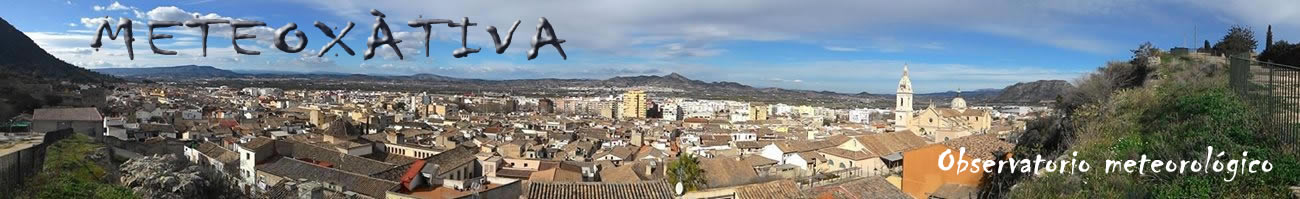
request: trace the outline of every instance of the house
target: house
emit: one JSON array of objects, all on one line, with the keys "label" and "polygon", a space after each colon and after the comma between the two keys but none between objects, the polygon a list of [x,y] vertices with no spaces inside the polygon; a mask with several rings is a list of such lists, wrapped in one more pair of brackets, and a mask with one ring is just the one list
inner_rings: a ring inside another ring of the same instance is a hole
[{"label": "house", "polygon": [[386,198],[387,192],[397,189],[400,185],[398,182],[367,176],[332,168],[323,167],[317,164],[286,157],[274,157],[256,166],[257,175],[263,177],[263,182],[269,186],[285,183],[304,184],[313,182],[318,183],[328,192],[340,193],[358,198]]},{"label": "house", "polygon": [[[963,158],[967,161],[982,160],[994,160],[1014,149],[1014,145],[998,139],[996,136],[984,134],[964,137],[938,144],[931,144],[917,149],[904,152],[903,157],[924,157],[922,158],[907,158],[903,160],[903,173],[901,183],[903,191],[914,198],[927,198],[939,193],[948,194],[949,196],[960,195],[965,192],[960,189],[967,189],[971,187],[978,187],[984,174],[981,169],[973,173],[967,171],[959,172],[954,169],[945,172],[938,167],[938,157],[944,152],[950,150],[955,153],[962,148],[966,148],[966,152]],[[944,188],[957,190],[946,190]]]},{"label": "house", "polygon": [[579,198],[607,198],[630,199],[669,199],[674,198],[674,194],[672,186],[666,181],[658,180],[646,181],[626,183],[614,183],[602,182],[598,183],[588,182],[553,182],[533,181],[528,183],[528,188],[522,197],[530,199],[556,199]]},{"label": "house", "polygon": [[816,187],[811,192],[818,198],[833,198],[856,199],[873,199],[877,198],[884,199],[911,199],[912,197],[903,192],[898,188],[891,184],[884,178],[876,176],[869,176],[859,179],[833,185]]},{"label": "house", "polygon": [[634,159],[634,155],[638,152],[637,147],[633,146],[625,146],[621,147],[614,147],[610,149],[599,152],[592,156],[593,159],[597,161],[611,161],[617,165],[626,160],[630,161]]},{"label": "house", "polygon": [[733,186],[751,183],[755,179],[759,177],[754,169],[743,167],[747,164],[735,158],[698,158],[700,169],[704,170],[704,177],[706,180],[707,186],[712,188]]},{"label": "house", "polygon": [[46,108],[36,109],[32,116],[32,123],[31,130],[37,132],[49,132],[64,129],[73,129],[74,132],[83,133],[90,135],[102,135],[105,131],[103,117],[97,109],[92,107],[83,107],[79,108]]}]

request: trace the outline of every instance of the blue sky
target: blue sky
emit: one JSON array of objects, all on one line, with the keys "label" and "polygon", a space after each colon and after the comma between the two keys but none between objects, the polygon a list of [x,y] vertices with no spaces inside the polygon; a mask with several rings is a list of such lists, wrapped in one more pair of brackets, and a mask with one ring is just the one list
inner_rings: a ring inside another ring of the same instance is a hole
[{"label": "blue sky", "polygon": [[[487,0],[462,2],[315,0],[266,1],[228,0],[134,1],[97,0],[93,1],[33,0],[9,2],[0,8],[0,15],[57,57],[86,68],[164,66],[194,64],[237,70],[321,71],[389,75],[428,73],[467,78],[496,79],[541,78],[603,78],[634,75],[663,75],[674,72],[705,81],[733,81],[755,86],[846,92],[892,93],[903,63],[909,64],[917,92],[937,92],[960,89],[1000,88],[1013,83],[1043,79],[1073,79],[1110,61],[1128,59],[1136,45],[1148,40],[1161,49],[1186,45],[1199,48],[1202,40],[1216,41],[1233,23],[1253,27],[1262,41],[1265,26],[1273,23],[1277,40],[1296,40],[1300,28],[1299,1],[1251,0],[1230,3],[1208,0],[1163,0],[1039,1],[1026,0],[948,1],[761,1],[699,1],[685,0],[524,2]],[[262,51],[262,56],[237,55],[231,47],[229,26],[215,24],[208,39],[208,57],[200,56],[199,28],[173,27],[156,31],[177,36],[173,39],[155,41],[160,48],[179,51],[181,55],[155,55],[149,50],[147,20],[184,20],[196,17],[263,21],[269,26],[239,30],[259,37],[240,41],[240,47]],[[469,28],[469,46],[484,51],[465,58],[453,58],[451,52],[460,46],[460,29],[435,25],[429,57],[425,57],[422,29],[408,27],[405,22],[419,17],[459,20],[463,16],[480,25]],[[364,61],[361,54],[376,18],[367,13],[371,8],[384,12],[406,59],[400,60],[386,47],[379,49],[376,58]],[[89,47],[95,28],[106,19],[115,25],[122,16],[135,21],[135,60],[128,60],[122,40],[109,40],[97,51]],[[525,52],[541,16],[551,20],[569,58],[563,61],[553,48],[543,48],[536,60],[528,60]],[[288,54],[272,47],[273,30],[292,22],[310,38],[305,52]],[[311,24],[317,20],[340,29],[349,21],[357,24],[344,40],[358,55],[349,56],[336,46],[323,58],[315,55],[329,39]],[[497,26],[503,34],[516,19],[522,21],[506,54],[495,54],[486,26]]]}]

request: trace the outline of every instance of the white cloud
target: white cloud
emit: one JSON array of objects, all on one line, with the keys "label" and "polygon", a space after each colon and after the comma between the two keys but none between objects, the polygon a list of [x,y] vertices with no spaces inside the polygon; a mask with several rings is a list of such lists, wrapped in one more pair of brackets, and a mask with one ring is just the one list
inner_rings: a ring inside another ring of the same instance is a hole
[{"label": "white cloud", "polygon": [[[96,11],[110,11],[129,10],[133,10],[137,8],[130,6],[126,6],[120,3],[121,2],[114,1],[113,3],[107,6],[102,6],[98,5],[92,6],[92,9]],[[71,5],[71,3],[69,0],[68,4]]]},{"label": "white cloud", "polygon": [[[1128,45],[1115,45],[1106,40],[1083,34],[1075,34],[1077,27],[1052,24],[1076,24],[1080,17],[1102,14],[1123,15],[1148,9],[1146,5],[1133,0],[1100,2],[1078,1],[1027,2],[1019,0],[967,1],[917,1],[837,0],[812,3],[787,1],[707,2],[684,0],[610,2],[590,0],[556,2],[542,1],[461,1],[432,4],[414,0],[404,0],[363,3],[349,0],[299,0],[353,21],[372,21],[372,17],[365,12],[373,8],[383,11],[392,19],[407,19],[432,13],[441,18],[469,17],[483,25],[505,26],[516,20],[523,20],[521,34],[531,34],[538,17],[548,17],[562,38],[576,38],[565,44],[588,50],[625,55],[646,54],[634,47],[654,47],[667,48],[672,43],[694,43],[698,46],[715,46],[726,41],[800,41],[852,36],[863,30],[894,30],[900,28],[935,27],[1003,36],[1086,52],[1124,49]],[[908,48],[873,46],[877,51],[898,52]],[[912,48],[942,49],[942,45],[920,43]],[[490,41],[487,37],[471,35],[471,40]],[[663,54],[650,53],[651,57]]]}]

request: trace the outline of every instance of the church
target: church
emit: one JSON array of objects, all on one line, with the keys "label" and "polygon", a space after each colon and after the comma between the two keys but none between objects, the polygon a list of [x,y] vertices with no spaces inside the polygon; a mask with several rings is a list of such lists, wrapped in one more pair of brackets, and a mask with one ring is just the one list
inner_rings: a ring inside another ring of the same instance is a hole
[{"label": "church", "polygon": [[896,106],[894,110],[895,120],[894,131],[909,131],[917,135],[928,139],[932,142],[941,142],[966,136],[985,133],[991,128],[992,120],[991,111],[986,109],[973,109],[968,107],[966,101],[961,97],[960,92],[952,100],[949,108],[938,108],[931,102],[927,108],[918,112],[913,110],[913,89],[909,75],[908,66],[904,65],[902,77],[899,82],[896,97]]}]

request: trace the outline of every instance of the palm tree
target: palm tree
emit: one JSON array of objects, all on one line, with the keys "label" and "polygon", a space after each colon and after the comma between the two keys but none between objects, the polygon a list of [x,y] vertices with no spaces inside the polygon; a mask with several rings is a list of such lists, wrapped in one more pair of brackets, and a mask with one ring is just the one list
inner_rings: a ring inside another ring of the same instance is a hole
[{"label": "palm tree", "polygon": [[702,175],[704,171],[700,168],[698,160],[693,155],[687,154],[671,162],[668,166],[669,175],[668,176],[670,182],[675,184],[680,182],[683,186],[685,191],[694,191],[703,187],[706,182]]}]

